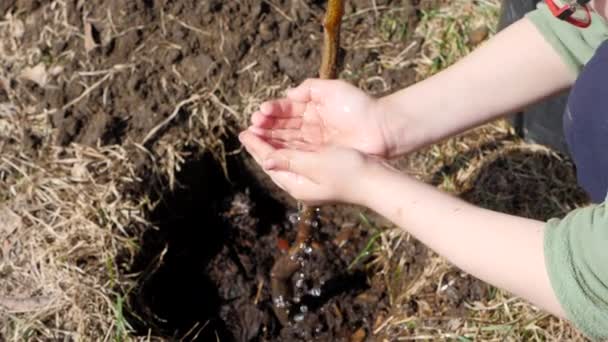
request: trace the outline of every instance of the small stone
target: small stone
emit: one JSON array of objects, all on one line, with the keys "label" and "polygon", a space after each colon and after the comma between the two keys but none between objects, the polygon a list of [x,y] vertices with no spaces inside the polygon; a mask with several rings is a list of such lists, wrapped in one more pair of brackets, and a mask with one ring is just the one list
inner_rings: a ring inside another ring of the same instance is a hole
[{"label": "small stone", "polygon": [[258,31],[260,36],[260,37],[264,42],[268,42],[276,38],[276,36],[275,32],[276,32],[274,23],[269,23],[265,21],[259,25]]},{"label": "small stone", "polygon": [[483,25],[472,30],[468,35],[469,44],[470,46],[474,46],[478,45],[487,39],[489,35],[489,30],[487,26]]}]

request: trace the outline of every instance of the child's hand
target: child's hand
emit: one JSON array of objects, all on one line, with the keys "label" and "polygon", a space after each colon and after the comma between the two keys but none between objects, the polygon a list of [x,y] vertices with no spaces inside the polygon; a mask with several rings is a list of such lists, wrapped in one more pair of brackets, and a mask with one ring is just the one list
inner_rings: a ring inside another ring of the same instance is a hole
[{"label": "child's hand", "polygon": [[289,90],[286,98],[263,103],[259,111],[254,113],[251,118],[252,126],[248,129],[273,145],[310,151],[315,151],[330,146],[339,146],[355,149],[365,154],[383,157],[388,157],[390,147],[385,130],[385,113],[379,108],[378,101],[357,88],[345,82],[336,80],[329,80],[309,79],[296,88]]},{"label": "child's hand", "polygon": [[239,137],[246,149],[263,168],[276,184],[295,198],[309,205],[316,205],[329,202],[345,202],[359,204],[363,199],[357,185],[371,161],[362,154],[354,150],[334,147],[321,149],[316,151],[304,151],[288,149],[277,149],[251,132],[245,131]]}]

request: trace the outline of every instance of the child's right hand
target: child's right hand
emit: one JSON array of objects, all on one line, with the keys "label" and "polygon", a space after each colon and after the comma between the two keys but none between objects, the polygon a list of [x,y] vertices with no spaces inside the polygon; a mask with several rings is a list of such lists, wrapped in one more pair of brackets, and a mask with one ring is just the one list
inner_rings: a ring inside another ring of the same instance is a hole
[{"label": "child's right hand", "polygon": [[355,149],[365,154],[387,158],[391,149],[385,113],[380,107],[378,101],[354,86],[342,81],[332,80],[309,79],[296,88],[289,90],[284,98],[263,103],[258,111],[253,114],[251,119],[252,125],[249,130],[273,145],[311,151],[316,151],[324,147],[337,146]]},{"label": "child's right hand", "polygon": [[239,138],[243,145],[256,161],[272,179],[276,184],[296,199],[310,205],[317,205],[336,202],[359,204],[363,206],[363,201],[366,195],[359,185],[366,179],[370,178],[369,171],[374,169],[375,161],[355,150],[337,147],[328,147],[313,151],[303,151],[295,149],[278,149],[257,136],[248,131],[240,133]]}]

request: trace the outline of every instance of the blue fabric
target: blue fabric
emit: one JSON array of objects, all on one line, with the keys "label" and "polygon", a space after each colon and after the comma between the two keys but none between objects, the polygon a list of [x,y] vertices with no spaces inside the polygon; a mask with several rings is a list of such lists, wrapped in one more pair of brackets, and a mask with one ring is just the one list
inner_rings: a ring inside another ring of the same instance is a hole
[{"label": "blue fabric", "polygon": [[570,93],[568,105],[563,117],[564,132],[570,153],[576,165],[578,182],[587,192],[593,202],[599,203],[605,201],[608,188],[608,40],[600,45],[595,54],[581,72]]}]

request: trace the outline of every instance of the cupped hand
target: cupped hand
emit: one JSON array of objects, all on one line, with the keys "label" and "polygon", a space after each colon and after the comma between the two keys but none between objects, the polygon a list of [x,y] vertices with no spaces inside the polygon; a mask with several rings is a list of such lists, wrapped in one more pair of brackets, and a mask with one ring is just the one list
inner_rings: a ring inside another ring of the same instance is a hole
[{"label": "cupped hand", "polygon": [[294,149],[277,149],[269,143],[249,131],[240,133],[239,138],[243,145],[256,161],[272,179],[276,184],[295,198],[309,205],[318,205],[330,202],[342,202],[358,204],[362,199],[356,185],[361,179],[366,168],[371,163],[371,159],[356,150],[336,147],[321,148],[315,151],[305,151]]},{"label": "cupped hand", "polygon": [[389,148],[385,124],[385,115],[378,105],[378,101],[354,86],[342,81],[332,80],[309,79],[296,88],[289,90],[285,98],[266,102],[261,105],[260,110],[252,114],[250,131],[261,137],[273,146],[290,148],[308,151],[316,151],[329,146],[337,146],[355,149],[365,154],[388,158]]}]

